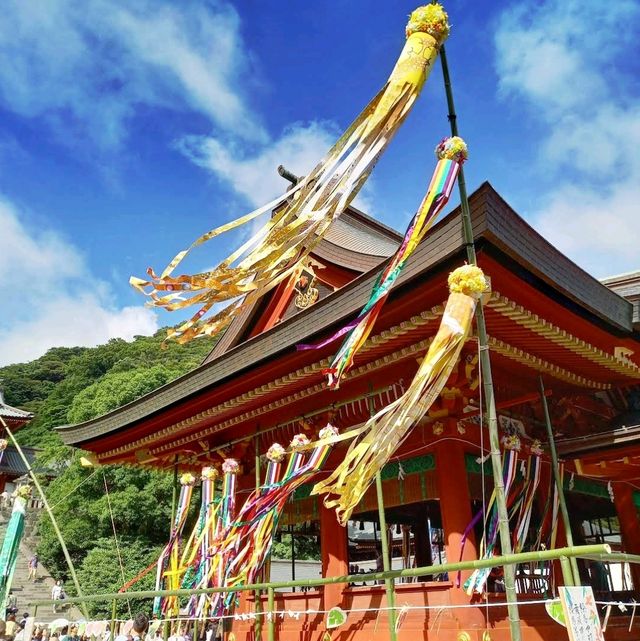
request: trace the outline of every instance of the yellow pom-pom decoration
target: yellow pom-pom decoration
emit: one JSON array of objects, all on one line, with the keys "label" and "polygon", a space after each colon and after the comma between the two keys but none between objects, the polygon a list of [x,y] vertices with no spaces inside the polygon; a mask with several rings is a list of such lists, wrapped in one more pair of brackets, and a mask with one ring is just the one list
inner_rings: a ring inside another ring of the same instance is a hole
[{"label": "yellow pom-pom decoration", "polygon": [[180,480],[181,485],[186,486],[190,486],[194,485],[196,480],[194,476],[190,473],[185,473],[181,475]]},{"label": "yellow pom-pom decoration", "polygon": [[306,447],[310,442],[309,438],[304,434],[296,434],[293,438],[290,444],[290,448],[294,451],[298,451]]},{"label": "yellow pom-pom decoration", "polygon": [[339,434],[339,429],[329,423],[325,427],[320,430],[319,435],[319,440],[326,440],[330,439]]},{"label": "yellow pom-pom decoration", "polygon": [[406,27],[406,34],[407,38],[414,33],[419,32],[423,32],[430,35],[441,45],[449,35],[450,28],[448,20],[448,15],[440,4],[435,3],[419,7],[412,12]]},{"label": "yellow pom-pom decoration", "polygon": [[211,480],[216,479],[219,475],[218,470],[214,467],[204,467],[202,470],[202,480]]},{"label": "yellow pom-pom decoration", "polygon": [[479,298],[488,288],[488,283],[483,272],[479,267],[472,265],[464,265],[454,270],[449,276],[448,281],[449,289],[451,293],[462,293],[472,297]]},{"label": "yellow pom-pom decoration", "polygon": [[544,449],[540,440],[538,439],[534,439],[530,445],[530,453],[536,456],[542,456],[544,453]]},{"label": "yellow pom-pom decoration", "polygon": [[468,156],[468,150],[467,145],[461,137],[454,136],[445,138],[436,146],[435,151],[436,157],[441,160],[446,159],[455,161],[461,164],[467,160]]},{"label": "yellow pom-pom decoration", "polygon": [[280,462],[286,457],[286,452],[283,446],[278,443],[273,443],[268,450],[266,456],[269,461],[276,463]]},{"label": "yellow pom-pom decoration", "polygon": [[30,498],[32,494],[32,487],[28,485],[22,485],[17,488],[14,494],[17,498],[18,497],[25,499],[25,500]]}]

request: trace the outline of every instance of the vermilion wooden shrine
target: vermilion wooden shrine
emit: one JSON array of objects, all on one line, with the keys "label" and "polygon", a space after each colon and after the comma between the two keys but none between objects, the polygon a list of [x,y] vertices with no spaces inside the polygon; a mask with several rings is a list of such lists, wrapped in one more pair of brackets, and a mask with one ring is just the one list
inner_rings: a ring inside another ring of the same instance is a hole
[{"label": "vermilion wooden shrine", "polygon": [[[381,264],[396,250],[401,235],[353,209],[343,214],[313,252],[303,281],[285,283],[232,323],[201,367],[133,403],[86,423],[58,428],[65,442],[91,452],[99,464],[123,463],[192,472],[230,456],[242,461],[241,487],[253,487],[256,454],[264,453],[272,442],[286,443],[302,429],[312,435],[329,420],[342,429],[361,423],[374,411],[397,397],[415,372],[442,315],[448,271],[464,262],[464,245],[458,210],[443,219],[421,244],[384,307],[373,332],[339,391],[327,391],[322,371],[337,346],[318,351],[296,351],[295,344],[320,340],[354,317],[366,301]],[[640,554],[640,309],[640,284],[632,275],[602,284],[576,266],[528,226],[486,182],[469,198],[479,264],[491,280],[491,291],[484,302],[500,424],[527,439],[547,441],[538,380],[542,375],[564,470],[564,483],[575,543],[607,542],[616,550]],[[479,397],[478,342],[472,338],[440,399],[383,472],[384,506],[389,532],[379,533],[375,492],[368,491],[347,530],[339,526],[334,515],[304,488],[288,506],[284,524],[297,535],[319,539],[322,576],[342,576],[357,568],[376,569],[378,539],[386,533],[392,542],[393,567],[429,565],[430,561],[468,559],[478,556],[480,530],[472,530],[462,550],[463,532],[492,490],[492,476],[480,473],[489,446]],[[509,638],[505,606],[499,576],[495,577],[485,597],[467,595],[453,576],[441,575],[395,585],[397,605],[416,606],[400,618],[399,639],[480,639],[486,629],[494,640]],[[523,640],[563,638],[564,630],[547,616],[541,601],[561,581],[556,568],[518,567],[517,579]],[[385,586],[356,584],[277,594],[278,610],[326,610],[339,604],[346,611],[386,607]],[[580,562],[580,575],[600,596],[628,601],[640,597],[640,571],[627,565]],[[385,611],[353,611],[334,637],[359,639],[388,638]],[[325,632],[323,614],[304,614],[278,621],[279,639],[317,639]],[[638,621],[629,633],[630,613],[614,609],[608,622],[606,639],[638,639]],[[537,509],[540,513],[550,491],[550,463],[545,454]],[[252,638],[253,623],[240,621],[232,628],[237,638]],[[555,545],[564,545],[564,530],[560,521]],[[337,447],[327,467],[345,451]]]},{"label": "vermilion wooden shrine", "polygon": [[[5,492],[9,495],[15,488],[14,481],[28,473],[27,469],[13,445],[9,445],[7,441],[3,438],[0,453],[0,493]],[[13,407],[5,403],[1,389],[0,392],[0,422],[4,422],[14,432],[21,428],[33,418],[33,414],[29,412]],[[32,448],[23,448],[25,455],[30,462],[34,462],[36,451]]]}]

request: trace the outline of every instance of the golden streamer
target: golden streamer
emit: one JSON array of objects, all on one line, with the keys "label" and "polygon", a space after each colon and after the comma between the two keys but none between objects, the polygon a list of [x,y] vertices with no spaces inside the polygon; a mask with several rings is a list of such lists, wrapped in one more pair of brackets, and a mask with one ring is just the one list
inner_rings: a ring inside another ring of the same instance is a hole
[{"label": "golden streamer", "polygon": [[425,415],[444,387],[458,358],[471,329],[472,321],[478,299],[487,288],[487,282],[480,268],[468,264],[453,271],[449,277],[450,293],[438,331],[410,386],[402,396],[381,410],[364,425],[363,436],[351,444],[344,459],[328,478],[317,483],[312,490],[312,495],[325,494],[324,504],[329,508],[335,507],[339,523],[345,525],[379,470],[384,466],[406,437],[413,426]]},{"label": "golden streamer", "polygon": [[[146,271],[151,279],[130,278],[130,284],[150,298],[149,305],[172,311],[195,305],[202,306],[193,317],[176,329],[169,329],[168,337],[184,343],[199,335],[212,335],[224,328],[230,320],[276,285],[300,270],[303,260],[321,240],[332,222],[345,210],[361,188],[381,155],[409,113],[423,86],[449,30],[447,14],[437,3],[414,10],[407,26],[407,41],[387,83],[312,171],[297,185],[281,197],[238,219],[208,232],[199,238],[187,249],[179,252],[159,276],[150,268]],[[224,233],[247,223],[273,209],[273,215],[261,230],[209,272],[175,277],[171,274],[192,249]],[[204,317],[221,303],[228,306],[209,317]]]}]

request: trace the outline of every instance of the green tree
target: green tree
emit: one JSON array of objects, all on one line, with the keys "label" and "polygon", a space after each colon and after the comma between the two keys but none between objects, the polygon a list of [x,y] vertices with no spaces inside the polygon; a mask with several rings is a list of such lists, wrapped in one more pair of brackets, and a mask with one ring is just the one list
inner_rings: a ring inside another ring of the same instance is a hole
[{"label": "green tree", "polygon": [[[63,537],[74,563],[79,565],[100,539],[113,537],[114,526],[118,536],[138,539],[147,545],[159,545],[166,541],[170,528],[172,485],[172,476],[157,471],[123,466],[109,466],[94,468],[85,468],[79,463],[80,455],[76,454],[68,468],[50,484],[47,493]],[[38,525],[39,542],[38,551],[43,564],[58,578],[68,578],[68,571],[61,547],[48,517],[44,514]]]},{"label": "green tree", "polygon": [[[151,545],[143,540],[127,537],[120,537],[116,548],[115,538],[99,538],[78,568],[78,579],[86,594],[116,593],[126,582],[136,578],[141,571],[147,568],[159,557],[162,547]],[[116,615],[120,618],[128,618],[140,610],[151,616],[152,602],[133,599],[129,601],[116,601]],[[111,617],[111,602],[91,602],[87,604],[91,617],[107,619]],[[131,588],[137,590],[152,590],[155,585],[155,572],[153,568]]]},{"label": "green tree", "polygon": [[74,398],[67,415],[69,422],[74,423],[79,423],[104,414],[158,388],[177,377],[180,373],[179,369],[172,368],[159,364],[149,368],[143,367],[136,369],[106,374],[96,382],[79,392]]},{"label": "green tree", "polygon": [[[110,567],[97,562],[113,542],[112,514],[117,533],[127,547],[132,540],[143,550],[156,548],[166,542],[170,527],[172,480],[170,475],[152,470],[128,467],[83,468],[78,451],[63,445],[54,427],[91,419],[139,397],[198,366],[216,343],[216,339],[202,339],[183,345],[172,343],[161,349],[167,331],[161,330],[152,337],[137,336],[132,342],[116,339],[94,348],[55,348],[30,363],[14,364],[0,368],[0,385],[9,404],[36,412],[35,418],[16,433],[21,444],[40,448],[36,467],[56,472],[56,478],[42,478],[48,497],[75,565],[84,569],[80,584],[91,578],[84,591],[94,591],[94,586],[108,586]],[[59,543],[47,516],[44,512],[38,524],[40,543],[38,549],[42,562],[55,577],[68,580],[68,571]],[[137,552],[131,556],[131,566],[139,570]],[[85,573],[85,563],[94,550],[99,550],[91,557],[89,574]],[[108,486],[111,511],[105,493],[105,478]]]}]

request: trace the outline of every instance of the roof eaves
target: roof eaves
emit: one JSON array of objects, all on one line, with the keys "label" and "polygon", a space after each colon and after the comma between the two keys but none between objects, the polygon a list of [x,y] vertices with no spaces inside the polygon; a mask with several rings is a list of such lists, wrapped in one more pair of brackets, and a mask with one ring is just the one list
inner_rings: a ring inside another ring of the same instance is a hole
[{"label": "roof eaves", "polygon": [[[225,381],[248,368],[253,368],[285,350],[291,350],[296,343],[313,341],[330,327],[358,312],[369,297],[372,285],[378,273],[380,265],[315,304],[260,334],[236,346],[179,378],[138,399],[107,414],[81,424],[56,427],[65,443],[75,445],[96,439],[134,424]],[[553,258],[572,266],[571,262],[534,231],[502,200],[489,183],[485,182],[469,197],[475,239],[486,238],[492,244],[496,243],[509,255],[518,257],[517,249],[522,241],[518,236],[528,229],[534,232],[526,237],[528,241],[546,248]],[[459,222],[459,207],[437,223],[421,244],[398,280],[395,288],[399,289],[410,281],[425,274],[462,251],[464,243]],[[613,296],[611,309],[618,318],[621,307],[629,304],[576,266],[573,277],[594,283]],[[496,227],[506,216],[511,232],[501,237]],[[526,257],[519,262],[526,269],[536,269],[536,265]],[[588,299],[580,301],[583,308],[588,309],[592,303]],[[493,211],[496,203],[501,203],[502,212]],[[615,319],[610,319],[610,326],[616,326]],[[508,245],[515,242],[515,248]]]}]

